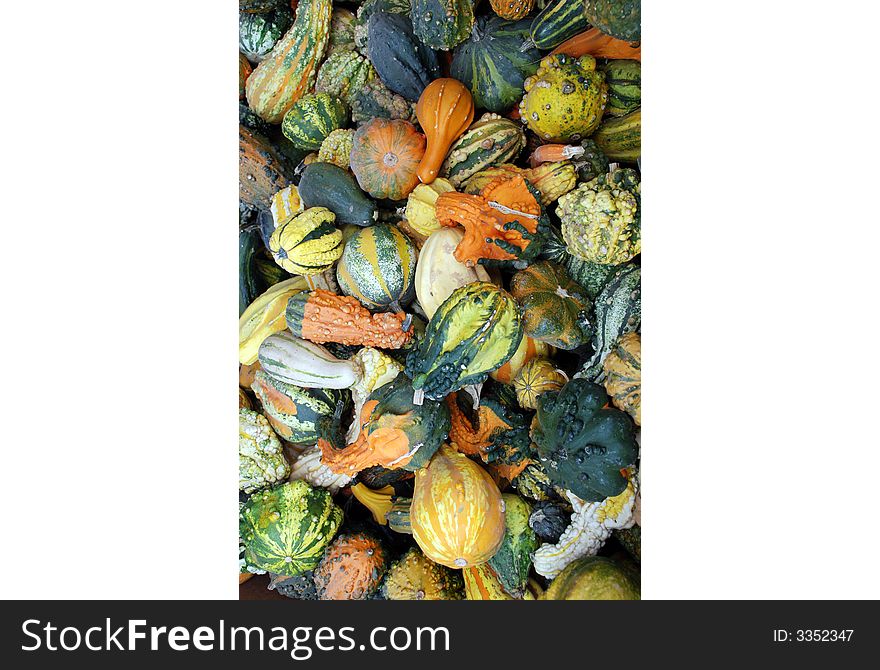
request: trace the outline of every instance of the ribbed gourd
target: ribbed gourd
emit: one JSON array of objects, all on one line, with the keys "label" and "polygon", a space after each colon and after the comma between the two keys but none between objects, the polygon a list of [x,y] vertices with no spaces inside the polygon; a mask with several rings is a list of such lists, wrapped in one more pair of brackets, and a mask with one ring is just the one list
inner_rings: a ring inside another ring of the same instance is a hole
[{"label": "ribbed gourd", "polygon": [[240,518],[240,535],[245,547],[244,558],[247,564],[273,573],[294,576],[315,568],[342,521],[342,511],[333,501],[329,491],[314,488],[302,480],[282,484],[274,488],[255,493],[243,506]]},{"label": "ribbed gourd", "polygon": [[310,151],[314,151],[319,149],[324,139],[332,132],[347,125],[348,119],[348,110],[345,104],[339,99],[327,93],[316,93],[305,95],[295,102],[287,112],[282,122],[282,131],[284,135],[292,144],[298,148]]},{"label": "ribbed gourd", "polygon": [[378,11],[370,15],[368,23],[368,34],[369,38],[368,51],[369,58],[382,81],[390,90],[413,102],[417,101],[422,92],[440,73],[439,63],[435,52],[414,35],[413,24],[407,15]]},{"label": "ribbed gourd", "polygon": [[537,398],[543,393],[549,391],[559,391],[568,381],[568,377],[563,371],[559,370],[553,362],[546,358],[534,358],[524,366],[513,380],[513,384],[520,407],[528,409],[537,409]]},{"label": "ribbed gourd", "polygon": [[439,173],[457,187],[474,174],[488,167],[514,160],[525,146],[526,138],[521,125],[493,113],[486,113],[468,128],[465,132],[450,148]]},{"label": "ribbed gourd", "polygon": [[516,352],[522,337],[522,324],[519,310],[512,296],[492,283],[475,282],[456,289],[439,307],[429,322],[427,329],[417,348],[412,349],[408,354],[406,368],[413,381],[413,387],[429,399],[439,400],[464,386],[482,383],[490,372],[504,364]]},{"label": "ribbed gourd", "polygon": [[355,297],[369,309],[391,309],[398,311],[413,298],[414,291],[413,282],[415,273],[417,253],[413,244],[400,230],[387,224],[380,224],[356,230],[346,243],[337,266],[336,275],[340,288],[345,294]]},{"label": "ribbed gourd", "polygon": [[470,35],[474,22],[474,0],[411,0],[410,11],[414,33],[423,44],[432,49],[443,50],[449,50],[464,40]]},{"label": "ribbed gourd", "polygon": [[320,274],[329,268],[339,259],[343,252],[342,233],[335,226],[335,215],[329,209],[322,207],[311,207],[276,228],[269,241],[269,248],[277,264],[290,273],[305,276]]},{"label": "ribbed gourd", "polygon": [[572,141],[587,137],[599,127],[609,94],[602,73],[596,71],[596,60],[592,56],[586,55],[576,59],[563,53],[544,57],[535,75],[527,79],[524,84],[525,94],[519,106],[520,117],[540,139],[562,142]]},{"label": "ribbed gourd", "polygon": [[610,352],[603,362],[604,385],[614,404],[617,408],[627,412],[634,420],[637,425],[641,425],[641,349],[640,334],[631,332],[623,335],[615,342]]},{"label": "ribbed gourd", "polygon": [[249,107],[261,118],[270,123],[280,123],[288,109],[314,85],[317,69],[327,44],[332,10],[332,0],[300,0],[293,25],[256,68],[248,80],[246,94]]},{"label": "ribbed gourd", "polygon": [[503,500],[496,484],[484,469],[448,445],[443,445],[426,467],[416,472],[416,480],[410,512],[413,537],[420,548],[430,560],[452,568],[464,568],[485,562],[494,555],[502,543],[505,525]]}]

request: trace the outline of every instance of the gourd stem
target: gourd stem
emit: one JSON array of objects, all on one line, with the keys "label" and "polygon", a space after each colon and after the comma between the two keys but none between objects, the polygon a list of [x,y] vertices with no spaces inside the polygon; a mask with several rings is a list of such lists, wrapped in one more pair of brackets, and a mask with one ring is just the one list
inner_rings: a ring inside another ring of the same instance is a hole
[{"label": "gourd stem", "polygon": [[522,54],[536,46],[532,39],[528,38],[523,44],[519,50]]}]

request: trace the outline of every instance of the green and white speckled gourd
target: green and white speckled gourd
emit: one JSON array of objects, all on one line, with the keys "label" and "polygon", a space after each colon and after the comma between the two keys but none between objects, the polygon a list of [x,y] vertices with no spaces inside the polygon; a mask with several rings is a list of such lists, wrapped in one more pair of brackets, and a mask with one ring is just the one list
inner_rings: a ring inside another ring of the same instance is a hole
[{"label": "green and white speckled gourd", "polygon": [[520,125],[495,113],[485,113],[465,131],[463,135],[452,145],[441,167],[440,175],[450,180],[456,187],[460,187],[466,179],[480,171],[491,166],[513,161],[526,145],[526,137]]},{"label": "green and white speckled gourd", "polygon": [[573,507],[571,522],[556,544],[543,544],[534,554],[534,568],[537,573],[550,579],[554,578],[568,565],[581,557],[596,555],[615,529],[629,528],[634,525],[633,512],[638,486],[637,476],[629,480],[626,490],[622,493],[599,502],[585,502],[570,492],[566,494]]},{"label": "green and white speckled gourd", "polygon": [[321,450],[316,444],[304,450],[292,464],[290,470],[289,481],[295,481],[302,480],[317,488],[325,488],[333,495],[352,481],[352,477],[346,474],[337,474],[321,462]]},{"label": "green and white speckled gourd", "polygon": [[240,491],[250,493],[281,482],[289,475],[290,469],[280,441],[264,416],[251,410],[242,407],[239,411],[239,469]]},{"label": "green and white speckled gourd", "polygon": [[593,381],[601,380],[603,362],[614,346],[615,342],[624,334],[638,330],[641,324],[641,307],[640,268],[633,264],[625,264],[610,277],[594,302],[595,317],[592,344],[594,353],[574,378],[583,378]]},{"label": "green and white speckled gourd", "polygon": [[327,388],[342,389],[351,387],[360,379],[363,373],[357,362],[337,359],[325,347],[294,336],[286,330],[267,337],[260,346],[258,356],[262,369],[268,374],[286,383],[307,388]]}]

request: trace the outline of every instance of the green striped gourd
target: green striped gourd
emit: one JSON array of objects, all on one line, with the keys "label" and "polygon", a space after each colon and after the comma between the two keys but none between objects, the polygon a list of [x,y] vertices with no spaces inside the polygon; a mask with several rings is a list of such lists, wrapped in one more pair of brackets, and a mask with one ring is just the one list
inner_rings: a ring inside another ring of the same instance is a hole
[{"label": "green striped gourd", "polygon": [[349,388],[360,379],[362,373],[356,362],[336,358],[325,347],[294,336],[288,331],[282,331],[266,338],[259,347],[258,357],[262,370],[277,380],[290,384],[306,388],[339,389]]},{"label": "green striped gourd", "polygon": [[293,21],[293,13],[288,6],[280,5],[275,10],[265,13],[241,13],[239,17],[239,49],[252,63],[258,63],[268,54],[283,35],[287,32]]},{"label": "green striped gourd", "polygon": [[543,50],[549,50],[566,40],[588,29],[588,23],[583,14],[583,0],[558,0],[554,3],[548,3],[545,7],[534,19],[531,25],[531,40],[536,47]]},{"label": "green striped gourd", "polygon": [[588,379],[594,381],[600,378],[604,361],[613,348],[616,341],[625,333],[634,332],[640,327],[641,317],[640,268],[633,264],[625,264],[610,277],[597,297],[594,305],[595,315],[592,345],[594,354],[575,377]]},{"label": "green striped gourd", "polygon": [[314,569],[322,557],[325,548],[330,542],[341,524],[343,516],[341,508],[334,504],[331,494],[324,489],[314,488],[304,481],[297,480],[255,494],[245,503],[240,515],[240,537],[245,547],[244,558],[246,565],[282,575],[295,576],[305,571]]},{"label": "green striped gourd", "polygon": [[593,135],[592,138],[605,155],[612,161],[623,161],[634,162],[640,157],[641,119],[641,112],[640,108],[621,117],[605,119]]},{"label": "green striped gourd", "polygon": [[249,107],[261,118],[270,123],[280,123],[286,113],[295,102],[313,87],[318,66],[327,44],[333,0],[301,0],[297,7],[294,24],[256,68],[247,81],[246,95]]},{"label": "green striped gourd", "polygon": [[490,373],[500,367],[511,358],[518,348],[523,335],[522,321],[515,301],[507,292],[488,282],[474,282],[458,288],[442,303],[432,317],[418,346],[410,351],[407,358],[406,371],[413,380],[413,388],[430,400],[439,400],[464,387],[484,382]]},{"label": "green striped gourd", "polygon": [[396,227],[386,224],[378,224],[355,231],[345,244],[342,255],[337,266],[337,281],[343,293],[355,297],[368,309],[384,309],[389,307],[398,312],[413,297],[417,252],[409,238]]},{"label": "green striped gourd", "polygon": [[514,160],[526,144],[526,137],[521,125],[494,113],[485,113],[477,122],[473,123],[457,141],[452,145],[440,171],[441,176],[446,177],[457,187],[474,174],[488,167]]},{"label": "green striped gourd", "polygon": [[427,47],[437,50],[448,50],[467,39],[474,25],[474,0],[411,0],[410,11],[414,34]]},{"label": "green striped gourd", "polygon": [[296,446],[306,446],[315,444],[319,436],[318,425],[322,417],[332,415],[338,403],[345,401],[343,392],[335,389],[314,388],[310,389],[300,387],[276,379],[262,370],[257,370],[251,388],[261,402],[264,414],[279,437]]},{"label": "green striped gourd", "polygon": [[306,94],[295,102],[285,115],[281,126],[283,134],[295,147],[306,150],[315,151],[319,149],[324,139],[332,132],[347,125],[348,119],[348,110],[345,104],[337,98],[327,93]]},{"label": "green striped gourd", "polygon": [[340,51],[330,55],[323,63],[318,71],[315,87],[316,92],[324,92],[340,99],[350,107],[355,99],[355,94],[363,90],[367,83],[376,76],[376,71],[368,59],[354,51]]},{"label": "green striped gourd", "polygon": [[609,90],[609,95],[605,110],[605,114],[615,117],[622,116],[640,108],[640,61],[625,59],[619,60],[609,60],[601,69],[605,75],[605,80]]}]

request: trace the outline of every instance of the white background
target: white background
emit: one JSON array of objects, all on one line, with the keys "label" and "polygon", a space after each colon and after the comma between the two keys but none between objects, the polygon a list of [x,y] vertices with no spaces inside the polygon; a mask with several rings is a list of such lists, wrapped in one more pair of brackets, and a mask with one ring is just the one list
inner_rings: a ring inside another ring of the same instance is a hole
[{"label": "white background", "polygon": [[[13,598],[236,598],[236,585],[236,161],[235,116],[237,8],[234,0],[135,3],[48,0],[4,8],[2,185],[3,393],[1,594]],[[863,2],[646,2],[643,8],[644,185],[643,326],[644,331],[643,592],[644,598],[878,598],[877,469],[877,209],[876,9]]]}]

